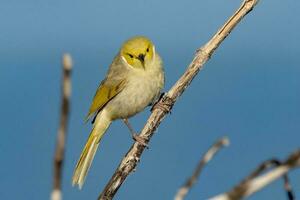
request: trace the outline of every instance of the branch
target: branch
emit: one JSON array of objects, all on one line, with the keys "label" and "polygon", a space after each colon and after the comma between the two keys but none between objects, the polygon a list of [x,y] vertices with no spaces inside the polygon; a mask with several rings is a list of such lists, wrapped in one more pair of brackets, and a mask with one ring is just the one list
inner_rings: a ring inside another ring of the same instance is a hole
[{"label": "branch", "polygon": [[289,179],[287,174],[283,176],[284,180],[284,188],[286,192],[288,199],[289,200],[296,200],[296,198],[293,191],[291,186],[290,183]]},{"label": "branch", "polygon": [[[281,177],[286,175],[289,171],[297,167],[300,167],[300,149],[291,154],[287,159],[287,160],[282,163],[275,160],[265,162],[261,165],[249,176],[239,184],[230,191],[226,193],[218,195],[209,200],[239,200],[249,196],[260,190],[277,179]],[[264,171],[272,165],[278,165],[274,169],[260,176],[259,175]],[[287,193],[289,198],[292,199],[294,198],[293,194],[290,188],[286,188]],[[288,184],[289,186],[288,181],[285,177],[285,188]]]},{"label": "branch", "polygon": [[[170,90],[157,102],[161,105],[154,108],[143,129],[141,132],[140,136],[144,138],[147,144],[155,132],[155,131],[172,107],[178,98],[184,91],[189,85],[193,79],[197,74],[203,67],[206,62],[211,56],[215,50],[233,29],[244,16],[251,11],[256,4],[258,0],[244,0],[243,4],[225,24],[213,37],[210,41],[197,51],[195,56],[192,62],[188,67],[186,71]],[[103,200],[108,200],[112,199],[122,184],[130,173],[133,172],[137,165],[145,148],[145,146],[138,144],[140,143],[135,142],[120,163],[118,167],[108,183],[100,195],[98,199]]]},{"label": "branch", "polygon": [[228,138],[225,137],[219,140],[209,148],[209,150],[205,153],[203,157],[200,161],[191,177],[189,177],[185,183],[178,191],[174,199],[177,200],[183,200],[193,185],[194,185],[203,169],[205,166],[214,156],[221,148],[228,145],[229,143],[229,142]]},{"label": "branch", "polygon": [[[268,169],[275,166],[277,167],[283,164],[282,163],[282,162],[276,159],[273,159],[266,161],[261,164],[258,168],[243,181],[244,182],[248,181],[255,178],[261,174]],[[295,197],[290,184],[289,181],[288,175],[286,174],[283,175],[284,185],[284,189],[286,192],[287,196],[289,200],[294,200],[295,198]]]},{"label": "branch", "polygon": [[71,81],[70,77],[72,68],[72,60],[70,55],[68,54],[64,54],[62,60],[63,75],[62,84],[62,100],[61,109],[60,124],[57,135],[56,149],[54,159],[54,171],[53,190],[51,196],[51,200],[61,200],[62,198],[61,189],[62,171],[64,156],[65,143],[67,130],[67,126],[69,110],[69,100],[71,93]]}]

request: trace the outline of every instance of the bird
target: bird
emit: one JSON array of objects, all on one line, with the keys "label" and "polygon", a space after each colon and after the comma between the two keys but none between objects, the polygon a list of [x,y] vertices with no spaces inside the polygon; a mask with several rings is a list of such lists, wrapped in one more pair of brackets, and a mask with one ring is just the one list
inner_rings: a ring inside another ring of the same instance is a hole
[{"label": "bird", "polygon": [[164,70],[161,57],[156,51],[154,44],[150,39],[144,36],[135,36],[124,42],[111,64],[104,79],[100,84],[95,94],[86,118],[86,122],[94,116],[92,129],[87,141],[77,162],[72,180],[72,186],[78,186],[81,190],[93,160],[101,139],[112,122],[119,119],[124,121],[130,130],[133,138],[138,142],[145,145],[143,138],[134,133],[127,119],[142,111],[149,105],[153,105],[160,95],[164,85],[165,79]]}]

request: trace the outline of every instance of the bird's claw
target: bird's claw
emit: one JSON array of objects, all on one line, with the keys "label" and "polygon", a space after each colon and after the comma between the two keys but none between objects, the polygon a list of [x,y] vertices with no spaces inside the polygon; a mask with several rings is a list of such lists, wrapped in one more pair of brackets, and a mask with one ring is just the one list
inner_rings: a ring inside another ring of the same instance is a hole
[{"label": "bird's claw", "polygon": [[148,149],[149,148],[148,144],[147,144],[145,139],[137,134],[133,134],[132,137],[134,140]]},{"label": "bird's claw", "polygon": [[171,113],[171,110],[173,106],[173,102],[174,103],[172,99],[166,95],[165,96],[163,92],[157,102],[155,102],[151,109],[151,112],[156,109],[160,109],[164,112],[167,113]]}]

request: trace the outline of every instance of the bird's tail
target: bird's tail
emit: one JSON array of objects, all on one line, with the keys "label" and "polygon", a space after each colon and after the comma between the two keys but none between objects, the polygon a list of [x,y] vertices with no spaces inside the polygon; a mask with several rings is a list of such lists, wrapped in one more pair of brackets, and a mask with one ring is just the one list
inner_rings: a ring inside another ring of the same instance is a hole
[{"label": "bird's tail", "polygon": [[111,122],[111,120],[110,120],[106,117],[104,112],[100,112],[102,113],[99,113],[94,124],[94,126],[91,132],[83,150],[77,163],[75,169],[74,174],[72,180],[72,185],[78,185],[79,189],[81,189],[84,183],[88,171],[90,167],[98,147],[101,139],[108,128]]}]

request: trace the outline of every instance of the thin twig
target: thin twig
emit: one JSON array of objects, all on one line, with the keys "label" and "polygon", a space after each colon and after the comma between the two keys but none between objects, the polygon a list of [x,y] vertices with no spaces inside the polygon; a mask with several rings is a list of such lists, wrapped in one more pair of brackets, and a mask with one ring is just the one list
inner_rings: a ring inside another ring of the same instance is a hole
[{"label": "thin twig", "polygon": [[[215,50],[228,35],[238,23],[245,15],[251,11],[256,4],[258,0],[244,0],[243,4],[225,24],[213,37],[208,43],[198,50],[193,60],[185,72],[181,77],[169,91],[161,98],[159,102],[160,106],[156,106],[153,110],[144,127],[140,135],[148,143],[157,128],[170,110],[178,98],[185,90],[189,85],[193,79],[197,74],[203,67],[206,62],[211,56]],[[113,175],[100,195],[98,199],[103,200],[108,200],[112,199],[122,184],[130,173],[133,172],[137,165],[145,148],[145,146],[135,142],[120,163],[118,167]]]},{"label": "thin twig", "polygon": [[[249,180],[253,179],[261,174],[268,169],[273,168],[271,167],[277,166],[275,167],[282,165],[282,162],[277,159],[273,159],[266,161],[261,164],[254,172],[247,177],[244,181],[245,182]],[[284,185],[284,189],[286,192],[288,199],[289,200],[294,200],[295,198],[295,196],[292,190],[292,188],[289,182],[289,179],[287,174],[285,174],[283,175]]]},{"label": "thin twig", "polygon": [[296,198],[292,189],[289,179],[287,173],[284,177],[283,175],[284,181],[284,188],[286,192],[288,200],[295,200]]},{"label": "thin twig", "polygon": [[206,165],[215,155],[221,148],[228,145],[229,143],[229,141],[227,137],[225,137],[220,139],[212,145],[204,155],[198,164],[191,177],[189,177],[185,183],[183,185],[177,192],[174,199],[177,200],[183,200],[189,191],[192,187],[194,185],[203,169]]},{"label": "thin twig", "polygon": [[71,81],[70,77],[72,68],[72,60],[70,55],[68,54],[64,54],[62,60],[63,75],[62,84],[62,100],[61,109],[60,124],[57,135],[56,150],[55,149],[54,164],[53,190],[51,196],[51,200],[61,200],[62,198],[61,186],[62,178],[62,170],[64,158],[64,153],[66,136],[67,132],[67,126],[69,113],[69,109],[71,90]]},{"label": "thin twig", "polygon": [[[265,162],[261,165],[250,175],[244,180],[228,192],[215,196],[209,200],[238,200],[243,199],[251,195],[260,190],[277,179],[287,174],[291,170],[297,167],[300,167],[300,150],[297,150],[288,157],[286,161],[282,162],[282,163],[275,160]],[[295,198],[290,188],[286,189],[289,198],[292,200]],[[268,168],[273,165],[277,165],[278,166],[262,175],[259,175]],[[286,178],[284,178],[286,186],[289,186],[288,180],[286,175]]]}]

